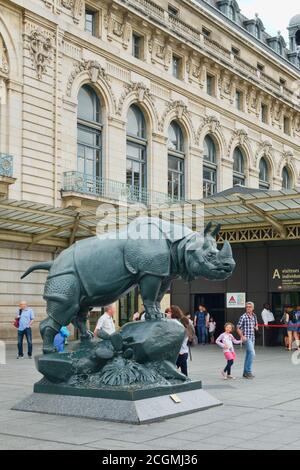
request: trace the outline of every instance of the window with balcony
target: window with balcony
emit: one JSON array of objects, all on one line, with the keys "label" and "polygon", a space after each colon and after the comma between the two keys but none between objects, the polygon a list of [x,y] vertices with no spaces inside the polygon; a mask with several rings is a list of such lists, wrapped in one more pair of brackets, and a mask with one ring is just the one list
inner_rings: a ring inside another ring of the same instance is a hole
[{"label": "window with balcony", "polygon": [[245,186],[246,177],[245,176],[245,161],[244,154],[240,147],[236,147],[234,151],[233,160],[234,158],[233,167],[233,186],[238,185]]},{"label": "window with balcony", "polygon": [[207,135],[204,140],[203,167],[203,198],[211,196],[217,192],[217,156],[215,143],[210,135]]},{"label": "window with balcony", "polygon": [[262,189],[268,190],[270,188],[269,175],[269,169],[267,161],[262,157],[260,161],[259,168],[259,188]]},{"label": "window with balcony", "polygon": [[96,12],[89,9],[86,9],[85,12],[85,30],[94,36],[96,35]]},{"label": "window with balcony", "polygon": [[282,188],[285,189],[292,189],[292,180],[290,174],[290,173],[287,167],[284,167],[282,171]]},{"label": "window with balcony", "polygon": [[127,149],[126,172],[126,182],[129,188],[131,200],[134,200],[144,202],[147,185],[146,159],[147,157],[147,141],[146,124],[144,116],[142,112],[138,106],[133,105],[128,109],[127,120]]},{"label": "window with balcony", "polygon": [[174,200],[180,200],[184,198],[184,160],[185,156],[184,151],[184,139],[183,134],[181,128],[177,122],[173,121],[169,126],[168,135],[168,196]]},{"label": "window with balcony", "polygon": [[88,188],[91,192],[95,183],[95,178],[101,176],[102,144],[101,106],[99,98],[94,90],[89,85],[84,85],[80,90],[78,96],[77,132],[77,161],[78,171],[92,179],[88,184]]}]

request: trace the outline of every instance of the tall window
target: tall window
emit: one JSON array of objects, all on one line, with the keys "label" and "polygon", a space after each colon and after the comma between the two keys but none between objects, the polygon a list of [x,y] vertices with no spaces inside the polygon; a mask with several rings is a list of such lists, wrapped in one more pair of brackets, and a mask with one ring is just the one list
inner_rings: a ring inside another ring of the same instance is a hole
[{"label": "tall window", "polygon": [[135,33],[133,33],[132,38],[132,54],[135,58],[140,59],[142,58],[142,52],[143,42],[143,38]]},{"label": "tall window", "polygon": [[96,32],[96,14],[95,12],[88,9],[86,9],[85,12],[85,31],[86,31],[95,36]]},{"label": "tall window", "polygon": [[238,184],[239,185],[245,186],[245,163],[244,155],[242,151],[239,147],[235,147],[233,159],[234,157],[233,170],[233,186]]},{"label": "tall window", "polygon": [[287,167],[284,167],[282,173],[282,188],[285,189],[291,189],[292,185],[290,174],[290,173]]},{"label": "tall window", "polygon": [[207,74],[206,80],[206,84],[207,94],[211,96],[214,96],[215,92],[214,88],[215,80],[213,75]]},{"label": "tall window", "polygon": [[203,167],[203,197],[209,197],[217,192],[217,166],[216,147],[214,141],[209,135],[204,138],[204,151],[203,160],[204,158]]},{"label": "tall window", "polygon": [[261,158],[259,168],[259,188],[262,189],[268,189],[270,188],[269,177],[269,170],[268,165],[265,159],[266,158]]},{"label": "tall window", "polygon": [[83,173],[88,176],[93,177],[101,176],[101,143],[102,139],[101,112],[100,100],[94,90],[89,85],[84,85],[80,90],[78,96],[78,116],[77,121],[78,135],[77,139],[78,157],[78,171]]},{"label": "tall window", "polygon": [[285,116],[284,119],[284,133],[288,135],[290,135],[291,131],[291,122],[289,117]]},{"label": "tall window", "polygon": [[182,130],[177,122],[173,121],[169,126],[168,135],[168,195],[173,199],[177,199],[179,200],[184,198],[184,140]]},{"label": "tall window", "polygon": [[146,125],[144,116],[141,110],[136,105],[132,105],[129,109],[127,116],[127,152],[126,175],[126,181],[131,189],[131,197],[138,201],[144,202],[146,186],[146,152],[147,148],[146,131]]},{"label": "tall window", "polygon": [[242,111],[243,109],[243,94],[240,90],[236,90],[235,95],[235,105],[236,109]]},{"label": "tall window", "polygon": [[172,59],[172,74],[175,78],[180,79],[181,77],[181,62],[182,64],[181,58],[173,54]]},{"label": "tall window", "polygon": [[268,106],[264,104],[261,104],[261,114],[260,112],[261,121],[264,123],[268,123]]}]

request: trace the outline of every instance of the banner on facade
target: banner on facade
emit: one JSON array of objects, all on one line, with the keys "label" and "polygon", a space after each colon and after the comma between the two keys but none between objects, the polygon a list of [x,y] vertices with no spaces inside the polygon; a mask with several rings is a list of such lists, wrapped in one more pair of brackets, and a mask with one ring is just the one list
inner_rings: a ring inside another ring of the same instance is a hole
[{"label": "banner on facade", "polygon": [[227,300],[226,302],[227,308],[245,308],[246,300],[246,293],[228,293],[226,294]]}]

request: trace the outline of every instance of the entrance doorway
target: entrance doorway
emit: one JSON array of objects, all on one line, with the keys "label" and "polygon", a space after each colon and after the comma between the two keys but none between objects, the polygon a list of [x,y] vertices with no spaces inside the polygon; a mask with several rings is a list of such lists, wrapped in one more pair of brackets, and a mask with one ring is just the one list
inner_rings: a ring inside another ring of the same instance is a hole
[{"label": "entrance doorway", "polygon": [[194,301],[194,311],[197,311],[200,304],[204,305],[209,313],[211,317],[213,317],[216,322],[216,329],[215,338],[224,331],[225,315],[225,294],[196,294]]}]

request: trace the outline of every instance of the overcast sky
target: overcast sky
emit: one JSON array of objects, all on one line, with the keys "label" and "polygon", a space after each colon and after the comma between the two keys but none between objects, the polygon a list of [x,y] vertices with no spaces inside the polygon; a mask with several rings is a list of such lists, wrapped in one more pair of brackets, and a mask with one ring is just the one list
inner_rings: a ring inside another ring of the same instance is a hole
[{"label": "overcast sky", "polygon": [[287,27],[291,18],[295,15],[300,13],[300,4],[299,0],[285,0],[281,1],[269,0],[237,0],[237,1],[244,15],[252,19],[256,13],[258,13],[266,29],[266,31],[272,35],[276,35],[279,30],[283,36],[287,41],[288,35]]}]

